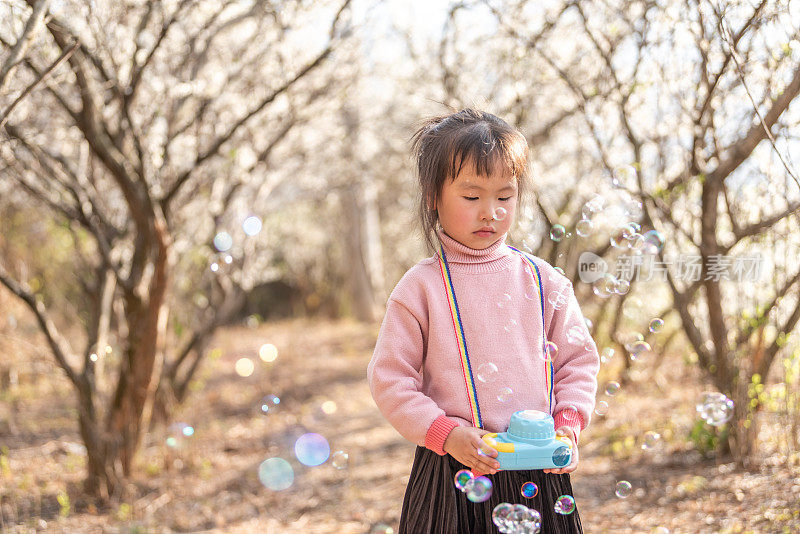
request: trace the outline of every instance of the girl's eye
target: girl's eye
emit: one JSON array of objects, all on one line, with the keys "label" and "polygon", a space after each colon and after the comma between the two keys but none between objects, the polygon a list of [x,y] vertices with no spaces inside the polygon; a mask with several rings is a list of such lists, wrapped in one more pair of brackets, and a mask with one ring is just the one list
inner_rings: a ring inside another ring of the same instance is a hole
[{"label": "girl's eye", "polygon": [[506,197],[502,198],[499,198],[500,201],[506,201],[510,200],[511,197]]},{"label": "girl's eye", "polygon": [[471,201],[478,200],[478,197],[462,197],[465,199]]}]

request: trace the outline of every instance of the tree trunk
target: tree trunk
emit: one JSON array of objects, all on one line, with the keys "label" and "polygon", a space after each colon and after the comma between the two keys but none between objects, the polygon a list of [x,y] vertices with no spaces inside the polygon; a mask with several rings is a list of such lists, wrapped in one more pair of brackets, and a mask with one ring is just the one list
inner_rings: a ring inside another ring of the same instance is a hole
[{"label": "tree trunk", "polygon": [[109,414],[107,426],[109,435],[106,461],[114,463],[118,458],[125,478],[131,475],[135,454],[140,444],[142,429],[148,429],[155,391],[161,371],[167,314],[168,310],[165,301],[168,278],[169,238],[164,220],[156,218],[153,225],[154,256],[152,260],[152,276],[144,278],[144,291],[134,291],[126,294],[126,320],[129,332],[125,360]]},{"label": "tree trunk", "polygon": [[[345,268],[349,278],[352,309],[352,313],[359,321],[370,322],[375,320],[377,313],[375,294],[368,266],[367,238],[371,234],[365,226],[370,222],[365,216],[361,176],[349,180],[349,185],[345,188],[342,197],[345,225],[345,242],[348,264]],[[359,128],[359,118],[355,109],[346,106],[341,110],[346,132],[343,153],[344,161],[350,162],[353,172],[361,172],[357,156],[351,147],[358,146]]]},{"label": "tree trunk", "polygon": [[380,216],[377,200],[377,187],[375,181],[367,179],[363,183],[364,218],[364,242],[366,266],[373,294],[373,299],[378,299],[381,303],[387,298],[383,263],[382,259],[383,255],[381,235]]},{"label": "tree trunk", "polygon": [[369,322],[374,321],[376,314],[375,297],[366,264],[363,243],[363,222],[362,215],[363,211],[360,206],[356,186],[350,186],[344,193],[342,198],[346,224],[345,239],[346,250],[349,261],[346,267],[350,284],[350,291],[353,315],[360,321]]},{"label": "tree trunk", "polygon": [[732,398],[734,402],[734,414],[728,425],[729,431],[726,442],[721,443],[723,453],[729,451],[738,465],[748,470],[757,464],[758,434],[759,425],[758,414],[758,404],[750,405],[750,387],[751,380],[749,376],[741,376],[747,373],[742,372],[734,387]]}]

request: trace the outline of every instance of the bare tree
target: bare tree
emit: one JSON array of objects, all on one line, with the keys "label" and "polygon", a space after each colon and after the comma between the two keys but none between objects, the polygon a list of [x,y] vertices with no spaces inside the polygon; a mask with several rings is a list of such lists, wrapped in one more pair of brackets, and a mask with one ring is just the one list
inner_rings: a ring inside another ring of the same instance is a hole
[{"label": "bare tree", "polygon": [[[235,2],[148,2],[133,8],[123,3],[69,4],[47,18],[48,39],[36,44],[37,49],[66,55],[77,42],[76,52],[68,57],[69,71],[28,97],[5,125],[2,155],[6,165],[6,176],[75,232],[78,256],[83,265],[79,278],[85,294],[87,317],[84,328],[83,350],[64,338],[39,295],[8,268],[0,265],[0,281],[32,310],[56,360],[77,393],[79,431],[88,451],[87,491],[105,498],[120,491],[120,481],[131,473],[135,455],[151,417],[158,388],[167,389],[182,399],[212,331],[235,310],[247,286],[230,282],[236,277],[212,278],[214,304],[178,343],[167,343],[178,257],[198,236],[207,250],[216,225],[203,227],[196,215],[197,203],[214,201],[212,208],[220,220],[242,192],[258,190],[257,178],[271,169],[270,155],[306,118],[304,106],[325,95],[336,77],[322,69],[350,32],[347,20],[350,0],[324,6],[332,20],[321,50],[298,55],[289,45],[291,31],[302,30],[308,8],[302,3],[257,2],[243,9]],[[253,156],[233,177],[225,150],[245,146]],[[30,79],[43,78],[39,58],[31,53],[22,58]],[[28,1],[37,10],[42,2]]]},{"label": "bare tree", "polygon": [[[559,48],[561,41],[538,40],[539,31],[527,29],[525,16],[510,17],[494,3],[486,1],[503,30],[547,66],[579,111],[583,124],[579,132],[594,144],[592,158],[616,183],[605,186],[624,189],[643,203],[640,224],[670,235],[666,251],[698,253],[703,262],[699,280],[687,280],[674,264],[668,271],[667,284],[685,337],[712,384],[737,402],[731,425],[732,446],[741,462],[749,461],[755,446],[757,401],[750,390],[753,379],[766,379],[789,334],[800,320],[800,301],[796,298],[800,274],[796,266],[760,243],[778,238],[791,251],[798,245],[790,236],[797,226],[800,209],[797,176],[788,157],[791,128],[798,124],[796,98],[800,90],[800,65],[792,44],[796,42],[798,28],[786,27],[786,4],[764,0],[751,7],[737,2],[690,2],[687,9],[647,2],[563,3],[561,24],[556,14],[546,13],[537,28],[555,24],[563,35],[572,35],[570,54]],[[744,247],[756,250],[776,265],[771,283],[745,289],[711,271],[721,256],[743,252]],[[764,35],[785,42],[776,49],[765,46]],[[768,171],[755,162],[774,157],[777,163]],[[740,194],[751,189],[748,182],[765,184],[754,194]],[[754,318],[748,325],[741,322],[743,313]],[[544,147],[566,157],[558,147]],[[626,165],[632,172],[618,173]]]}]

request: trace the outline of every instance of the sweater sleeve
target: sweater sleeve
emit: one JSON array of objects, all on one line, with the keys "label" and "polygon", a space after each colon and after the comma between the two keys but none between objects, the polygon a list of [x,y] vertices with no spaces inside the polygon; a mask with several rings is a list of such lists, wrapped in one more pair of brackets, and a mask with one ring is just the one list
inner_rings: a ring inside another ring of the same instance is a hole
[{"label": "sweater sleeve", "polygon": [[597,388],[597,374],[599,370],[599,355],[594,341],[591,337],[570,282],[565,280],[560,290],[561,298],[556,300],[563,304],[554,309],[548,327],[548,340],[556,343],[558,350],[553,360],[554,380],[554,415],[556,427],[567,426],[574,432],[576,443],[580,431],[589,424],[594,407]]},{"label": "sweater sleeve", "polygon": [[442,447],[449,433],[459,423],[448,417],[438,405],[421,391],[423,382],[422,373],[427,327],[427,319],[418,317],[397,300],[390,298],[380,330],[373,355],[366,371],[371,393],[381,413],[403,437],[418,445],[427,447],[441,455],[445,454]]}]

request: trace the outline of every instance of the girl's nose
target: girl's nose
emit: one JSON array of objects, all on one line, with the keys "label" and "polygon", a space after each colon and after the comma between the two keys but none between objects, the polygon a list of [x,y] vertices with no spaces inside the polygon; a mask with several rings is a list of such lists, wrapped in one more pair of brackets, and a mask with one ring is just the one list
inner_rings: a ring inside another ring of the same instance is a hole
[{"label": "girl's nose", "polygon": [[482,208],[480,216],[481,220],[490,221],[494,220],[494,205],[488,204]]}]

